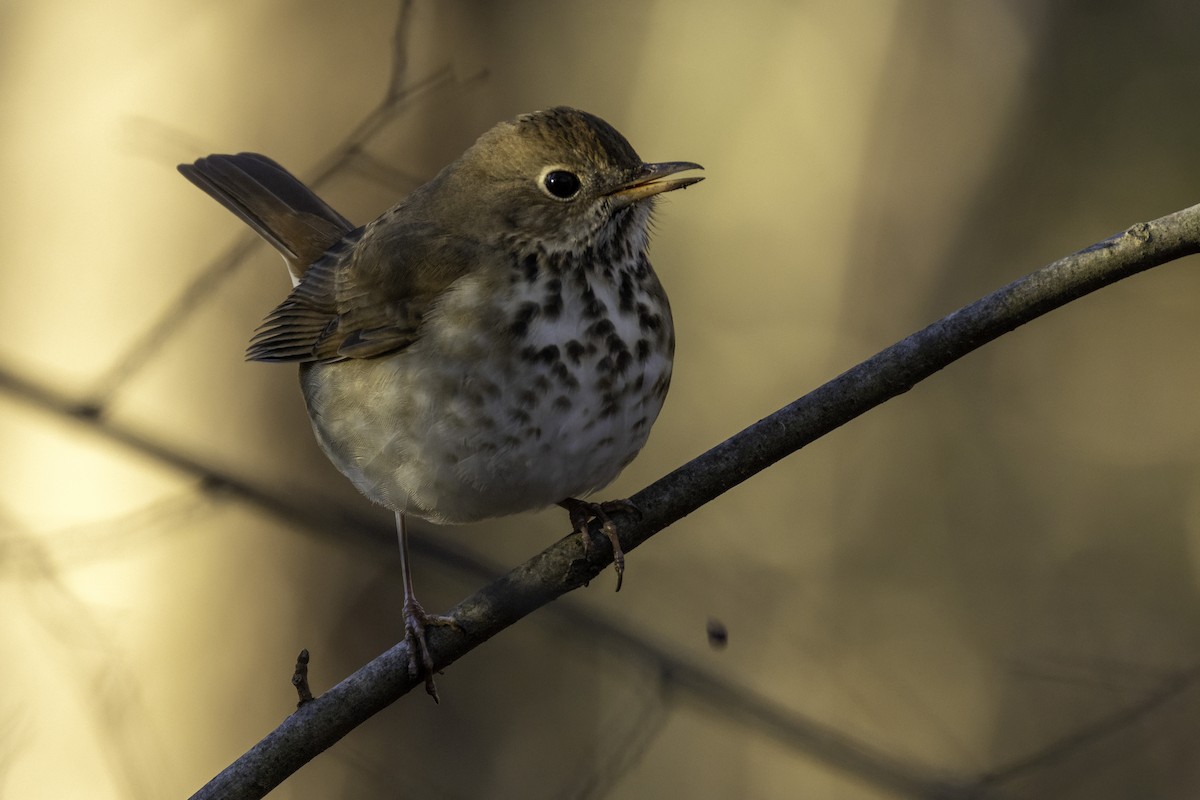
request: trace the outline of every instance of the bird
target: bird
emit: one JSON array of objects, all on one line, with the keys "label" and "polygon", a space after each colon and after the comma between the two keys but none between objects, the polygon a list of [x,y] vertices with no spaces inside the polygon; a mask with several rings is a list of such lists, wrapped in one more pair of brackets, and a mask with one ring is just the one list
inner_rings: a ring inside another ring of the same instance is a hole
[{"label": "bird", "polygon": [[415,598],[408,552],[407,517],[441,524],[462,524],[559,505],[567,510],[574,530],[589,544],[588,523],[595,519],[612,546],[619,591],[625,559],[609,511],[637,508],[624,499],[595,503],[580,499],[608,485],[641,450],[664,403],[672,374],[675,334],[668,298],[647,257],[652,210],[659,195],[698,183],[703,176],[678,174],[704,168],[691,161],[644,163],[627,139],[606,121],[588,112],[561,106],[499,122],[429,181],[365,226],[355,226],[277,162],[258,153],[214,154],[177,167],[183,176],[228,209],[283,255],[294,287],[251,338],[245,357],[253,361],[298,363],[302,393],[319,447],[364,496],[394,513],[402,559],[403,611],[413,677],[423,677],[428,694],[439,700],[426,635],[430,625],[457,625],[452,618],[429,614]]}]

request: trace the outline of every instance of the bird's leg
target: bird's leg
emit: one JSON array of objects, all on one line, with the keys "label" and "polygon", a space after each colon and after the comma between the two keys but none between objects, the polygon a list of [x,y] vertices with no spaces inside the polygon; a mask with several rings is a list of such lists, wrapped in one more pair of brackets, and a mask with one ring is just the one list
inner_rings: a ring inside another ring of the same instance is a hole
[{"label": "bird's leg", "polygon": [[600,522],[601,531],[609,541],[613,550],[614,566],[617,576],[616,592],[620,590],[623,580],[625,557],[619,539],[616,527],[608,513],[615,511],[626,511],[640,518],[642,515],[640,509],[628,500],[611,500],[598,503],[592,503],[573,498],[567,498],[557,504],[568,511],[573,530],[581,535],[586,553],[590,551],[590,537],[588,533],[588,522],[593,519]]},{"label": "bird's leg", "polygon": [[451,616],[429,615],[415,598],[411,574],[405,518],[402,512],[395,512],[401,558],[403,593],[404,591],[403,610],[405,625],[405,638],[409,645],[410,655],[410,672],[417,677],[423,675],[427,692],[436,702],[440,702],[434,679],[434,668],[426,638],[426,628],[431,625],[446,625],[461,629],[459,625]]}]

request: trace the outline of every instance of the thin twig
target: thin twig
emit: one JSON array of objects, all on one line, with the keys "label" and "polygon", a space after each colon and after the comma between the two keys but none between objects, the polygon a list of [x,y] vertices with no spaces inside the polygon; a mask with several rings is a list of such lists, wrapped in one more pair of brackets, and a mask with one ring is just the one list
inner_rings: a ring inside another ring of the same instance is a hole
[{"label": "thin twig", "polygon": [[[1037,317],[1111,283],[1169,261],[1200,252],[1200,205],[1148,223],[1143,223],[1038,270],[902,340],[691,461],[630,498],[644,513],[639,520],[628,514],[617,515],[623,548],[627,553],[665,527],[805,445],[893,397],[970,352]],[[195,800],[261,797],[323,750],[421,682],[410,675],[408,646],[401,642],[295,713],[193,796]],[[439,628],[431,632],[429,645],[436,668],[441,670],[524,616],[595,577],[612,560],[608,548],[594,548],[586,557],[579,537],[567,537],[461,602],[452,612],[462,629]],[[902,787],[909,793],[930,792],[930,785]]]}]

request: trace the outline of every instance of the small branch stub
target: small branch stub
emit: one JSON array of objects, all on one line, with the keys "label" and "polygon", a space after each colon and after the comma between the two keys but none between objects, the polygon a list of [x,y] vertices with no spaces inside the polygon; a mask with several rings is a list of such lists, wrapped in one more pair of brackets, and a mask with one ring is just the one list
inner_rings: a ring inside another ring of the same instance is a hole
[{"label": "small branch stub", "polygon": [[293,675],[291,681],[297,692],[298,696],[297,708],[303,707],[307,703],[313,701],[314,697],[310,690],[308,682],[308,666],[310,655],[308,649],[302,649],[297,657]]}]

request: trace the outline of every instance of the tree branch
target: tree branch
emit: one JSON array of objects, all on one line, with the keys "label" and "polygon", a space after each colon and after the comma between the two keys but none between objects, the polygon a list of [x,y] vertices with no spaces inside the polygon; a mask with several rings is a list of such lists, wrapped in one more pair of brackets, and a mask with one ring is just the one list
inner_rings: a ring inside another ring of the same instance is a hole
[{"label": "tree branch", "polygon": [[[631,551],[660,530],[800,448],[893,397],[970,352],[1033,319],[1113,282],[1169,261],[1200,252],[1200,204],[1133,228],[1064,258],[1002,288],[884,350],[658,480],[630,498],[644,515],[613,514],[625,552]],[[277,728],[195,794],[193,800],[259,798],[358,725],[422,682],[410,672],[408,647],[402,641],[319,697],[303,705]],[[440,670],[531,612],[592,579],[612,561],[609,547],[593,546],[586,561],[580,537],[568,536],[460,603],[452,612],[462,630],[439,626],[428,635],[435,666]]]}]

